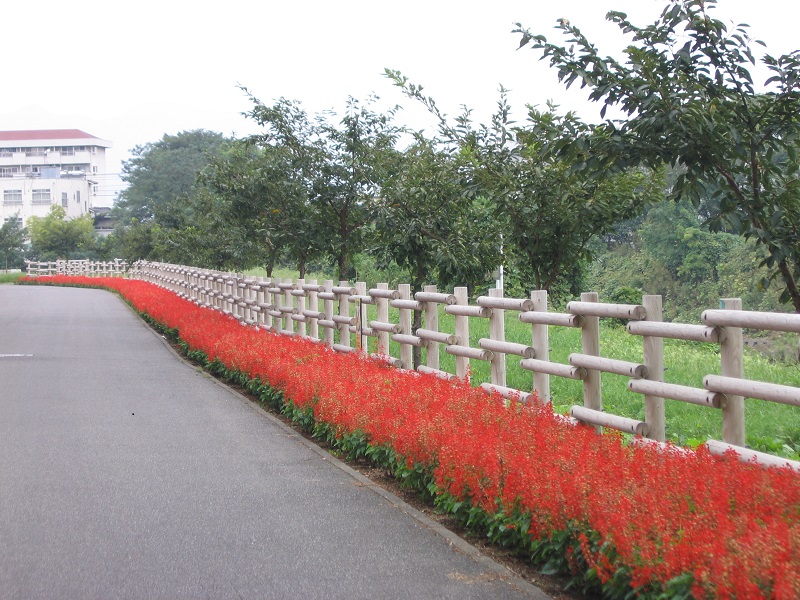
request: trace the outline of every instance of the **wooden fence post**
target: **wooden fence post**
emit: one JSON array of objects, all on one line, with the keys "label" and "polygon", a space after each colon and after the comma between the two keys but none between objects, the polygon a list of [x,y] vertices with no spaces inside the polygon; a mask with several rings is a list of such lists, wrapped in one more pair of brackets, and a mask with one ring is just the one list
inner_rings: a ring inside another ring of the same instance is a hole
[{"label": "wooden fence post", "polygon": [[[334,302],[328,294],[331,294],[333,289],[333,280],[325,280],[323,285],[326,295],[323,303],[324,307],[323,311],[325,320],[332,320],[334,308]],[[335,342],[335,330],[331,327],[326,327],[324,333],[324,342],[328,347],[332,348]]]},{"label": "wooden fence post", "polygon": [[[469,317],[465,316],[457,315],[454,317],[455,323],[455,334],[459,339],[459,345],[466,346],[470,346],[469,327]],[[468,379],[470,368],[469,358],[464,356],[457,355],[455,359],[456,367],[456,376],[461,379]],[[457,287],[453,289],[457,301],[456,304],[466,306],[469,304],[468,287]]]},{"label": "wooden fence post", "polygon": [[[583,381],[584,395],[584,406],[593,410],[602,411],[601,373],[594,369],[587,369],[587,375]],[[599,336],[599,317],[593,316],[585,316],[582,331],[582,354],[600,357]],[[581,293],[581,302],[598,302],[599,298],[596,292]]]},{"label": "wooden fence post", "polygon": [[[337,294],[337,296],[339,307],[339,316],[345,318],[350,318],[350,304],[348,294]],[[339,345],[347,348],[351,347],[349,324],[345,323],[339,323],[338,332],[339,330]],[[339,287],[350,287],[349,281],[339,281]]]},{"label": "wooden fence post", "polygon": [[[317,318],[311,318],[309,325],[309,334],[311,339],[315,341],[319,341],[319,327]],[[319,301],[316,290],[309,293],[308,306],[309,311],[314,312],[319,312]],[[310,279],[307,284],[313,285],[317,285],[317,279]]]},{"label": "wooden fence post", "polygon": [[272,308],[266,309],[264,314],[265,322],[265,328],[272,330],[274,329],[274,323],[273,316],[270,311],[278,310],[276,309],[277,302],[271,290],[275,284],[274,278],[268,277],[265,280],[266,286],[264,290],[265,296],[265,303]]},{"label": "wooden fence post", "polygon": [[[389,323],[389,298],[376,297],[376,302],[377,310],[376,321],[383,323]],[[378,345],[377,354],[390,357],[390,332],[381,330],[378,333]],[[377,289],[382,290],[389,290],[389,283],[377,283]]]},{"label": "wooden fence post", "polygon": [[[356,321],[355,329],[356,341],[356,349],[369,355],[369,346],[368,337],[364,334],[364,330],[368,328],[367,306],[358,299],[355,303]],[[357,296],[367,296],[367,291],[366,282],[356,282],[354,286]]]},{"label": "wooden fence post", "polygon": [[[545,324],[532,324],[532,346],[534,349],[536,359],[545,361],[549,361],[549,327]],[[533,386],[541,402],[546,403],[551,401],[550,382],[548,373],[538,372],[534,372],[533,377]],[[531,292],[531,299],[533,302],[535,311],[548,312],[548,295],[546,290],[537,290]]]},{"label": "wooden fence post", "polygon": [[[743,339],[742,328],[726,326],[724,340],[720,343],[721,365],[721,375],[726,377],[743,378]],[[723,442],[739,446],[745,446],[745,405],[743,396],[727,395],[727,402],[722,410],[723,423],[722,428]],[[727,310],[742,310],[742,301],[738,298],[720,299],[720,309]]]},{"label": "wooden fence post", "polygon": [[[412,318],[411,309],[399,308],[399,324],[401,328],[401,334],[406,335],[412,335]],[[413,369],[413,348],[410,344],[400,344],[400,359],[402,364],[402,368],[407,369]],[[411,288],[410,284],[400,284],[398,288],[401,300],[411,300]]]},{"label": "wooden fence post", "polygon": [[[664,378],[664,363],[663,338],[656,336],[643,336],[643,355],[644,363],[647,368],[647,380],[663,382]],[[644,399],[645,405],[645,421],[649,426],[648,438],[662,442],[666,440],[665,425],[665,402],[664,398],[645,393]],[[663,321],[662,304],[662,297],[658,295],[645,295],[641,301],[646,311],[646,321],[659,322]]]},{"label": "wooden fence post", "polygon": [[[424,311],[425,317],[425,329],[435,331],[439,330],[438,316],[439,308],[437,303],[433,302],[426,302]],[[426,365],[430,368],[439,370],[440,366],[440,357],[439,344],[435,342],[431,341],[426,344]],[[437,286],[433,285],[426,285],[422,290],[427,293],[437,293]]]},{"label": "wooden fence post", "polygon": [[306,293],[303,287],[306,284],[305,279],[299,279],[296,281],[298,288],[296,296],[296,299],[298,314],[302,319],[297,318],[297,327],[298,335],[302,338],[307,338],[307,319],[304,314],[306,307]]},{"label": "wooden fence post", "polygon": [[283,318],[282,333],[293,335],[295,332],[295,325],[293,319],[291,318],[292,314],[291,310],[294,309],[294,298],[291,293],[292,290],[291,285],[293,282],[291,278],[284,278],[282,283],[285,284],[282,286],[283,292],[283,306],[285,310],[283,313]]},{"label": "wooden fence post", "polygon": [[[505,310],[497,308],[493,308],[492,313],[489,319],[489,339],[502,342],[505,342],[505,333],[504,320]],[[506,386],[506,354],[495,350],[491,363],[491,383],[495,385]],[[503,298],[503,291],[497,288],[488,290],[488,295],[493,298]]]}]

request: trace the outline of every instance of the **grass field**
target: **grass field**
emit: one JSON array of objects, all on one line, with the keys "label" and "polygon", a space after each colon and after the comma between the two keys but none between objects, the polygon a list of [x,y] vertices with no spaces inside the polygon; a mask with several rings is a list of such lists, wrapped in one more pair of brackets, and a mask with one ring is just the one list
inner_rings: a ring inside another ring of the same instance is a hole
[{"label": "grass field", "polygon": [[4,273],[0,272],[0,284],[7,283],[13,283],[17,281],[21,277],[25,275],[25,273],[16,272],[14,273]]},{"label": "grass field", "polygon": [[[746,399],[746,423],[747,443],[752,448],[800,459],[800,408],[756,399]],[[719,345],[713,344],[664,339],[666,382],[701,388],[704,375],[720,373]],[[720,410],[666,399],[667,438],[676,443],[695,446],[708,440],[722,438],[722,419]],[[628,378],[611,374],[602,374],[603,410],[621,416],[644,420],[644,396],[628,391],[627,386]],[[800,365],[771,361],[759,352],[746,348],[744,358],[745,376],[750,379],[800,387]],[[642,338],[628,334],[623,327],[601,319],[601,356],[635,362],[643,362]],[[579,329],[550,327],[550,361],[568,364],[568,354],[581,351],[581,334]],[[583,382],[550,376],[554,411],[565,415],[573,404],[583,405]],[[509,355],[507,359],[507,385],[528,392],[532,389],[533,374],[519,367],[520,358]],[[520,322],[515,311],[505,311],[506,340],[514,342],[531,343],[532,326]],[[478,340],[489,336],[488,319],[470,318],[470,346],[478,348]],[[490,380],[490,363],[471,360],[472,382],[476,385]],[[454,333],[454,318],[440,307],[439,330]],[[455,373],[455,358],[442,350],[440,354],[441,370]],[[298,273],[288,270],[275,270],[274,277],[296,278]],[[376,318],[376,307],[368,306],[367,322]],[[399,345],[391,342],[390,355],[399,356]],[[306,279],[325,280],[324,274],[309,274]],[[390,321],[398,322],[397,310],[390,308]],[[370,337],[370,351],[377,351],[377,340]],[[264,276],[264,271],[250,274]]]}]

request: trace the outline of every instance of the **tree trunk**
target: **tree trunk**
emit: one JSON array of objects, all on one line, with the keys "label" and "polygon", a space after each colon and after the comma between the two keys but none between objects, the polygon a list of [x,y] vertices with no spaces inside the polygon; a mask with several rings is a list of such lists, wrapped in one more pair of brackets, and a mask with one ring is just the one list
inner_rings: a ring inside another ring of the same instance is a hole
[{"label": "tree trunk", "polygon": [[785,258],[778,263],[778,269],[781,274],[793,305],[796,312],[800,314],[800,290],[798,290],[797,283]]},{"label": "tree trunk", "polygon": [[348,262],[346,252],[341,251],[337,257],[338,277],[340,281],[349,280],[349,277],[347,277],[348,271]]}]

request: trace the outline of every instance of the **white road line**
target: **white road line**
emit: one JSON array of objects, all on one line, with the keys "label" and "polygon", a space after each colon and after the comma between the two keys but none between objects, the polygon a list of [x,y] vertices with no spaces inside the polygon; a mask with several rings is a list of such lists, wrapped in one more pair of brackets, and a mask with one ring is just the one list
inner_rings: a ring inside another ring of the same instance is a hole
[{"label": "white road line", "polygon": [[33,354],[0,354],[0,358],[19,357],[33,357]]}]

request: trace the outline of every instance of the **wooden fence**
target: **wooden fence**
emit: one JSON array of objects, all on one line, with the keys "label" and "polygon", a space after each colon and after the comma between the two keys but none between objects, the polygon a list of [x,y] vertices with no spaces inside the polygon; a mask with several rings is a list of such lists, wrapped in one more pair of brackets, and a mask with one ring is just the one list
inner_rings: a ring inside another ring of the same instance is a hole
[{"label": "wooden fence", "polygon": [[[378,352],[372,356],[404,369],[413,369],[413,347],[426,347],[426,363],[416,370],[449,379],[467,377],[471,360],[490,362],[492,379],[481,387],[506,397],[528,402],[533,394],[506,387],[506,362],[511,356],[520,359],[519,366],[532,373],[532,387],[541,399],[550,400],[550,376],[583,381],[583,404],[571,407],[571,421],[611,428],[641,436],[650,443],[663,444],[665,437],[665,398],[722,411],[722,440],[706,442],[711,452],[720,454],[732,449],[743,459],[767,465],[788,465],[800,473],[800,463],[745,448],[744,397],[800,406],[800,388],[744,379],[742,328],[800,333],[800,315],[744,311],[739,299],[722,299],[719,309],[702,312],[702,324],[663,323],[661,296],[644,296],[641,305],[599,303],[597,293],[582,293],[580,301],[569,302],[564,313],[549,312],[547,292],[534,290],[528,299],[503,298],[501,290],[491,290],[470,305],[467,287],[456,287],[451,294],[429,286],[412,296],[409,284],[392,289],[385,283],[368,290],[365,283],[260,278],[177,265],[139,261],[126,270],[128,276],[155,283],[195,303],[231,315],[246,325],[316,340],[341,353],[368,349],[368,338],[377,338]],[[719,345],[720,375],[709,374],[703,378],[703,388],[664,383],[664,337]],[[643,396],[646,418],[642,421],[603,412],[600,373],[611,373],[629,377],[628,390]],[[628,333],[642,338],[643,362],[637,363],[600,356],[599,318],[625,319]],[[582,352],[570,354],[567,365],[549,361],[549,327],[569,327],[581,330]],[[531,343],[505,340],[505,311],[514,311],[521,322],[531,324]],[[480,339],[476,347],[470,346],[470,319],[488,319],[490,337]],[[29,274],[52,274],[54,270],[77,268],[77,261],[61,264],[29,263]],[[113,263],[87,263],[87,275],[119,274],[111,265],[127,268],[120,260]],[[454,332],[440,331],[438,320],[440,304],[455,320]],[[440,370],[440,351],[455,356],[455,373]],[[424,326],[412,331],[413,311],[421,312]],[[399,356],[390,356],[390,340],[399,344]],[[376,319],[367,318],[366,306],[375,305]],[[390,320],[390,307],[397,309],[397,323]]]},{"label": "wooden fence", "polygon": [[128,262],[118,259],[106,262],[85,260],[60,260],[51,262],[25,261],[27,274],[33,276],[63,274],[107,277],[124,276],[128,271]]}]

